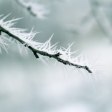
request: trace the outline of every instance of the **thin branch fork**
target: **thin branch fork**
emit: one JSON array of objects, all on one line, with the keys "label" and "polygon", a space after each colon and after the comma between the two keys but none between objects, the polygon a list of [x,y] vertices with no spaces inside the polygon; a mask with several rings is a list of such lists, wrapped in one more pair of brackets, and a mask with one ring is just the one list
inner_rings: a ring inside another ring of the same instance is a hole
[{"label": "thin branch fork", "polygon": [[63,64],[73,66],[77,68],[85,69],[88,73],[92,73],[92,72],[89,68],[88,66],[84,66],[72,63],[66,60],[60,58],[60,54],[61,56],[62,54],[58,52],[59,53],[53,54],[51,54],[44,51],[39,51],[41,50],[36,49],[30,45],[26,45],[28,44],[22,40],[22,39],[17,36],[13,34],[12,33],[1,26],[0,27],[0,32],[6,33],[8,35],[20,42],[20,43],[25,45],[25,47],[28,47],[33,53],[36,58],[39,58],[38,54],[42,55],[43,56],[47,56],[47,57],[56,59],[57,61],[63,63]]}]

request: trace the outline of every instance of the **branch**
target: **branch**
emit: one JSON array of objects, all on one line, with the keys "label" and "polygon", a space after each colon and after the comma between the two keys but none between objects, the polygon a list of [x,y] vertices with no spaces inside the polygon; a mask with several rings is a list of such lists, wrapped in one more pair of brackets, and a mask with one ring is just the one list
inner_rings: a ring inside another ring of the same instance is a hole
[{"label": "branch", "polygon": [[[107,18],[103,13],[100,13],[100,15],[97,15],[98,10],[98,6],[99,8],[101,6],[99,2],[95,0],[88,0],[90,1],[91,11],[92,15],[95,19],[98,25],[106,37],[107,36],[111,38],[112,36],[111,29],[112,29],[111,25],[108,20],[108,16]],[[103,21],[102,22],[102,20],[103,20]]]},{"label": "branch", "polygon": [[0,32],[6,33],[9,36],[18,41],[26,47],[28,47],[33,53],[36,58],[39,58],[38,54],[43,55],[41,56],[45,56],[47,57],[56,59],[57,61],[62,63],[66,65],[74,66],[74,67],[83,69],[90,73],[92,73],[92,72],[89,68],[88,66],[85,66],[74,63],[76,60],[70,55],[74,54],[70,51],[72,45],[70,45],[67,49],[63,48],[64,49],[59,48],[61,49],[56,49],[56,44],[52,45],[51,46],[51,42],[50,44],[53,35],[51,36],[49,40],[48,40],[44,43],[37,42],[32,39],[35,37],[36,33],[34,33],[31,29],[31,32],[27,33],[24,29],[16,28],[13,27],[15,23],[16,20],[17,22],[17,19],[13,19],[8,21],[4,21],[7,17],[7,16],[3,18],[0,21]]},{"label": "branch", "polygon": [[35,2],[29,1],[25,2],[24,0],[16,0],[17,3],[28,11],[33,17],[37,17],[39,19],[45,19],[47,14],[50,12],[44,7],[46,6],[43,5]]}]

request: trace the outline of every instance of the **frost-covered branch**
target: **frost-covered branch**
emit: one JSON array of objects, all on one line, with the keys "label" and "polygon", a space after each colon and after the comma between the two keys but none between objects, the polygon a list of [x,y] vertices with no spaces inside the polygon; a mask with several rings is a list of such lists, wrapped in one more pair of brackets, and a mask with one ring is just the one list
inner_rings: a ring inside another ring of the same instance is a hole
[{"label": "frost-covered branch", "polygon": [[46,7],[42,4],[36,2],[21,0],[16,0],[16,2],[22,6],[24,8],[33,16],[38,18],[39,19],[46,19],[46,15],[49,14],[49,10],[45,8]]},{"label": "frost-covered branch", "polygon": [[29,32],[27,32],[23,29],[19,28],[15,28],[14,26],[15,22],[19,19],[14,19],[7,21],[4,20],[9,16],[6,16],[1,19],[0,20],[0,32],[3,33],[4,33],[18,41],[26,47],[27,47],[32,51],[36,58],[39,58],[38,54],[42,55],[43,56],[47,56],[47,57],[56,59],[57,61],[63,63],[63,64],[73,66],[77,68],[81,68],[89,72],[89,73],[93,73],[92,72],[89,68],[88,66],[77,64],[74,62],[78,61],[73,57],[72,56],[73,52],[71,52],[71,46],[73,45],[70,45],[67,49],[63,48],[57,49],[57,44],[51,45],[51,41],[53,34],[45,43],[41,43],[37,41],[35,41],[32,39],[36,36],[37,32],[33,32],[33,30],[32,30]]}]

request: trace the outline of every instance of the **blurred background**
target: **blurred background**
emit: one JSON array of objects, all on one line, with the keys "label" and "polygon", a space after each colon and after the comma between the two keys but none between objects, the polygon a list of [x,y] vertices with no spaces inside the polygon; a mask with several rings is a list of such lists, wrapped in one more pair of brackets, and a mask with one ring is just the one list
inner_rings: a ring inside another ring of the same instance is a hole
[{"label": "blurred background", "polygon": [[[34,30],[40,32],[37,36],[37,40],[41,42],[45,42],[54,32],[54,36],[51,43],[59,42],[58,46],[68,47],[66,46],[74,41],[73,51],[79,50],[75,55],[76,57],[80,55],[86,54],[86,58],[84,57],[82,61],[88,60],[87,61],[94,74],[90,74],[83,70],[73,68],[62,64],[55,61],[55,60],[40,56],[40,59],[35,59],[32,53],[24,48],[19,49],[17,44],[13,42],[9,42],[7,47],[8,53],[3,50],[0,56],[0,112],[112,112],[112,86],[111,88],[112,80],[112,29],[112,0],[20,0],[23,2],[18,2],[19,0],[0,0],[0,15],[4,13],[4,16],[11,13],[9,19],[23,17],[23,19],[18,21],[18,23],[14,26],[18,27],[28,29],[29,32],[33,26]],[[30,3],[28,2],[36,4],[34,10],[37,14],[37,16],[33,16],[21,3]],[[38,10],[37,6],[40,7]]]}]

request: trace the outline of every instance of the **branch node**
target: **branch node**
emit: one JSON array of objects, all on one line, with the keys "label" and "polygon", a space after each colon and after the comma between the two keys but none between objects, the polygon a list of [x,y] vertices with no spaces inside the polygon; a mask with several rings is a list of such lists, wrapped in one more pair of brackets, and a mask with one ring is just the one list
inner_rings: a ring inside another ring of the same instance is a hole
[{"label": "branch node", "polygon": [[37,58],[39,58],[38,54],[36,53],[38,52],[33,51],[34,56]]},{"label": "branch node", "polygon": [[59,53],[57,53],[53,56],[59,57],[61,54],[62,56],[62,54],[58,52]]}]

